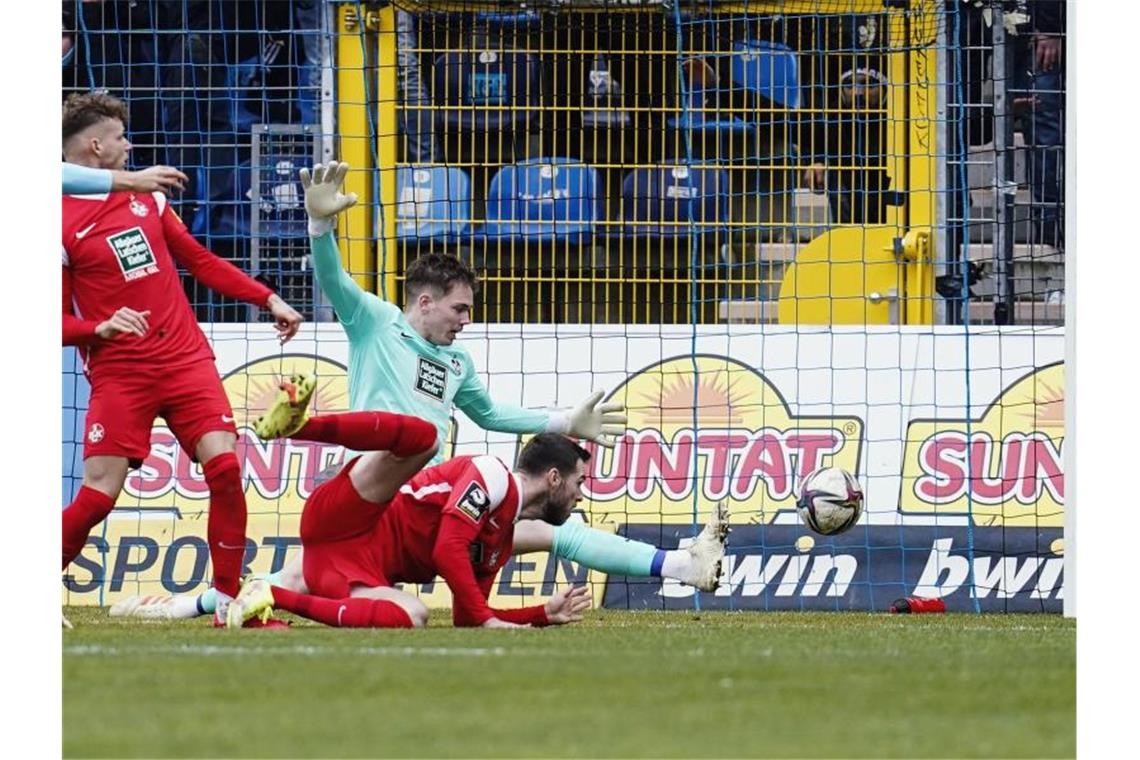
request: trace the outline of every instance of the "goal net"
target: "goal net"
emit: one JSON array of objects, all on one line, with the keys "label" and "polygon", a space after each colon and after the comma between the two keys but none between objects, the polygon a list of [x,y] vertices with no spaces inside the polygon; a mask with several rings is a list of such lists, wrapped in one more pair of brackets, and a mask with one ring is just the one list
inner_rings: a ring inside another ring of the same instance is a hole
[{"label": "goal net", "polygon": [[[298,169],[333,157],[353,165],[346,187],[362,199],[337,225],[342,261],[361,288],[402,306],[402,276],[409,263],[429,251],[459,256],[481,273],[473,323],[461,337],[493,399],[529,407],[567,407],[598,388],[628,407],[629,427],[614,449],[594,448],[586,499],[573,519],[667,549],[688,544],[718,502],[728,502],[733,522],[721,589],[708,594],[659,578],[609,577],[545,553],[513,558],[494,585],[494,606],[533,604],[567,582],[590,583],[597,605],[614,608],[883,610],[899,596],[937,597],[961,611],[1062,611],[1064,542],[1064,268],[1060,144],[1049,141],[1047,104],[1027,112],[1011,105],[1026,96],[1064,108],[1063,81],[1019,82],[1016,62],[1037,19],[1005,17],[1002,8],[919,0],[793,0],[737,3],[612,0],[523,3],[229,1],[66,4],[64,91],[106,89],[129,101],[133,167],[168,162],[191,176],[173,206],[206,247],[270,283],[308,319],[297,339],[280,348],[264,315],[184,281],[234,407],[249,511],[247,561],[250,572],[272,572],[296,555],[302,503],[340,451],[324,444],[257,440],[250,427],[290,372],[317,372],[316,412],[348,410],[348,339],[313,280]],[[202,473],[159,418],[147,462],[131,472],[115,510],[64,575],[65,604],[110,604],[125,595],[205,591],[211,578],[205,534],[208,494]],[[814,535],[795,513],[801,477],[826,465],[855,474],[867,495],[861,521],[841,536]],[[63,504],[80,484],[88,386],[72,352],[64,349]],[[492,453],[511,463],[520,437],[483,430],[456,411],[446,455]],[[416,587],[430,607],[449,605],[445,584]]]}]

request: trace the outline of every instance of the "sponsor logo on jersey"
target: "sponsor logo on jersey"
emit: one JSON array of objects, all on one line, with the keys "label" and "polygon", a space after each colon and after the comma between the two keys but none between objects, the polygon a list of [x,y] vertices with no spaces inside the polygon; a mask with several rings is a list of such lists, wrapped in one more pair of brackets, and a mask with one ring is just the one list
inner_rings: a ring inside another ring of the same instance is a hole
[{"label": "sponsor logo on jersey", "polygon": [[439,401],[444,400],[447,382],[447,369],[444,365],[420,356],[417,371],[415,389],[420,392]]},{"label": "sponsor logo on jersey", "polygon": [[129,206],[130,209],[133,214],[141,218],[147,216],[149,212],[147,206],[137,199],[132,197]]},{"label": "sponsor logo on jersey", "polygon": [[490,505],[490,500],[488,495],[478,483],[471,483],[456,504],[458,510],[477,522],[488,509]]},{"label": "sponsor logo on jersey", "polygon": [[139,226],[108,236],[107,241],[115,255],[125,279],[129,281],[141,278],[158,272],[155,255],[144,233]]},{"label": "sponsor logo on jersey", "polygon": [[103,440],[105,433],[104,427],[99,423],[95,423],[90,426],[87,438],[91,444],[96,444]]}]

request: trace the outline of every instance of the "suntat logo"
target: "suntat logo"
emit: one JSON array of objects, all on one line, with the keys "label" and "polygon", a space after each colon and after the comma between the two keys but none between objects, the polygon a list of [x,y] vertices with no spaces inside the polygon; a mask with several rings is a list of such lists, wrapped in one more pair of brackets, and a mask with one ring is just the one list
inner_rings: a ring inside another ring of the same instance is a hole
[{"label": "suntat logo", "polygon": [[914,420],[909,423],[904,458],[900,508],[905,512],[968,513],[971,509],[976,525],[1058,527],[1063,525],[1064,484],[1063,459],[1065,386],[1063,363],[1055,363],[1036,370],[1010,385],[969,428],[968,437],[966,420]]},{"label": "suntat logo", "polygon": [[770,522],[780,510],[793,509],[800,478],[820,466],[833,465],[858,473],[863,423],[858,417],[794,416],[778,389],[752,368],[727,357],[703,355],[668,359],[638,372],[611,395],[627,404],[628,430],[611,450],[592,445],[591,473],[586,490],[592,514],[602,519],[630,523],[689,522],[696,492],[699,513],[706,515],[715,503],[727,499],[737,517],[753,522]]},{"label": "suntat logo", "polygon": [[[222,379],[232,407],[238,432],[237,455],[242,466],[249,514],[299,515],[304,501],[316,486],[321,472],[338,461],[342,447],[328,444],[289,440],[262,441],[252,432],[251,425],[268,407],[276,397],[279,381],[295,372],[316,373],[319,380],[309,409],[314,414],[346,411],[349,405],[345,367],[319,356],[286,355],[259,360],[235,369]],[[169,428],[159,420],[152,432],[150,454],[141,468],[129,474],[119,505],[136,508],[177,509],[181,512],[198,513],[205,509],[210,494],[200,468],[180,446]]]}]

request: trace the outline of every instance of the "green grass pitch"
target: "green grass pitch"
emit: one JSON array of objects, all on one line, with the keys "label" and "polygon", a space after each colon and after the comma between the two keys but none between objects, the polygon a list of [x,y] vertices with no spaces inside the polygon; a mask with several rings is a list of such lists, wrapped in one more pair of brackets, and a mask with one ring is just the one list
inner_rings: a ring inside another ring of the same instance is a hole
[{"label": "green grass pitch", "polygon": [[1055,615],[920,615],[810,613],[591,612],[583,624],[541,631],[453,630],[447,612],[433,612],[433,626],[421,631],[336,630],[297,620],[289,631],[229,631],[212,629],[206,619],[166,623],[111,620],[103,609],[68,608],[77,629],[63,632],[64,757],[482,757],[762,757],[1051,757],[1075,755],[1075,622]]}]

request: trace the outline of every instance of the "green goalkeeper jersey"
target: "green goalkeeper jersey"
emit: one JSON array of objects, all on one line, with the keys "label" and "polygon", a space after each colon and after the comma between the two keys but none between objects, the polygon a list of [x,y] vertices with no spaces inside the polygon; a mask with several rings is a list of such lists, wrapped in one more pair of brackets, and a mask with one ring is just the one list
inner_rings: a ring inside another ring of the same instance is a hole
[{"label": "green goalkeeper jersey", "polygon": [[380,410],[417,416],[435,424],[442,445],[432,464],[442,461],[448,437],[453,406],[458,407],[475,423],[487,430],[517,433],[532,433],[547,430],[551,414],[545,410],[532,410],[494,402],[477,375],[473,362],[466,350],[458,345],[438,346],[427,341],[415,331],[399,308],[360,288],[343,269],[334,233],[329,232],[309,238],[316,281],[334,308],[349,340],[348,384],[350,410]]}]

